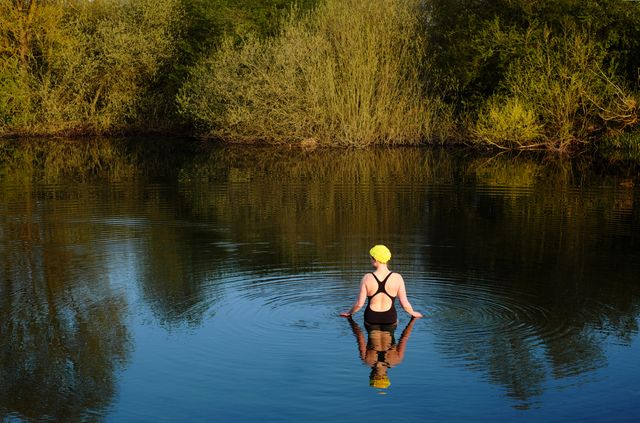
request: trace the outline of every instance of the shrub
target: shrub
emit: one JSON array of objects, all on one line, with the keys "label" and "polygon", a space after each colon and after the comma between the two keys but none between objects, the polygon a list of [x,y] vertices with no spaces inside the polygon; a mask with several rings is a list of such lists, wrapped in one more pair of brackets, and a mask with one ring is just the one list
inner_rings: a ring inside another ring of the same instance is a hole
[{"label": "shrub", "polygon": [[219,51],[197,66],[178,97],[178,102],[183,113],[198,125],[203,135],[235,141],[294,142],[314,138],[322,145],[361,146],[376,144],[410,144],[441,136],[450,120],[440,100],[425,98],[422,80],[425,61],[419,1],[387,0],[368,1],[352,0],[327,0],[310,13],[297,20],[295,13],[284,23],[278,36],[269,40],[248,35],[239,47],[230,39],[225,41]]},{"label": "shrub", "polygon": [[29,120],[27,115],[28,109],[29,93],[25,78],[21,78],[19,70],[18,61],[16,57],[10,58],[4,58],[0,57],[0,131],[5,127],[11,126],[19,124],[21,120]]},{"label": "shrub", "polygon": [[531,148],[539,145],[538,143],[542,137],[542,126],[538,121],[536,115],[532,109],[517,98],[508,98],[504,100],[497,98],[493,98],[479,115],[474,130],[474,134],[479,140],[501,148]]},{"label": "shrub", "polygon": [[604,137],[598,147],[599,152],[605,157],[612,161],[625,161],[632,160],[638,162],[640,161],[640,130],[636,129],[635,131],[610,134]]},{"label": "shrub", "polygon": [[637,123],[637,105],[632,95],[612,72],[607,70],[604,64],[606,53],[589,35],[568,26],[562,34],[555,34],[546,28],[539,30],[531,29],[525,42],[525,54],[518,58],[508,69],[505,80],[500,84],[500,92],[489,99],[484,111],[480,113],[474,133],[482,141],[507,148],[528,148],[544,146],[549,149],[565,151],[580,143],[585,142],[608,126],[629,126]]},{"label": "shrub", "polygon": [[[0,0],[0,12],[5,12],[0,20],[0,85],[10,88],[0,95],[0,131],[17,131],[23,133],[98,132],[115,130],[140,117],[139,113],[148,94],[148,90],[162,65],[170,56],[174,43],[171,27],[174,20],[179,18],[178,0],[108,0],[89,2],[54,1],[50,2],[31,1],[33,8],[23,9],[20,2]],[[12,67],[18,70],[12,76],[6,71]]]}]

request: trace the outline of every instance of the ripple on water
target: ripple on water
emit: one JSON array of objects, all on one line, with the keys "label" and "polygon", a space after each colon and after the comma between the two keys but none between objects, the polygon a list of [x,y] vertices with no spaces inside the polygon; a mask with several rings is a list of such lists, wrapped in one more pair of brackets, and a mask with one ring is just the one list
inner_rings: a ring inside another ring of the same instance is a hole
[{"label": "ripple on water", "polygon": [[413,298],[428,298],[427,309],[432,322],[431,326],[435,335],[438,348],[451,358],[465,360],[496,343],[524,343],[530,348],[538,348],[545,336],[544,332],[563,331],[548,324],[550,311],[529,301],[527,294],[502,285],[478,279],[461,282],[457,280],[438,278],[420,280],[415,278],[412,282]]},{"label": "ripple on water", "polygon": [[[504,286],[481,280],[460,281],[411,276],[411,290],[409,294],[415,308],[426,311],[439,348],[451,357],[463,359],[469,355],[461,345],[478,344],[483,345],[499,336],[506,340],[521,341],[533,348],[537,348],[546,336],[560,336],[566,329],[550,324],[548,310],[527,301],[527,295]],[[333,319],[341,308],[347,308],[355,298],[357,283],[344,283],[344,275],[336,268],[330,267],[311,273],[289,274],[274,268],[262,275],[248,272],[231,274],[224,278],[224,311],[229,316],[237,316],[253,322],[249,329],[256,336],[276,330],[316,329],[322,326],[322,322]]]}]

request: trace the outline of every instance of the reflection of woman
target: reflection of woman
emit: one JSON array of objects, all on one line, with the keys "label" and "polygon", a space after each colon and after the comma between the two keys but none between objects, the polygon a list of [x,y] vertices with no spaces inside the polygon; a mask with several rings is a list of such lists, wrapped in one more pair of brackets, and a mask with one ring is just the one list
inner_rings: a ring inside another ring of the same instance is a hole
[{"label": "reflection of woman", "polygon": [[350,317],[360,309],[368,297],[368,302],[365,312],[365,323],[376,325],[392,325],[397,323],[397,315],[394,304],[395,298],[398,297],[402,306],[407,313],[416,318],[422,317],[421,313],[414,311],[407,297],[404,281],[400,274],[392,272],[388,269],[387,264],[391,257],[391,253],[388,248],[383,245],[377,245],[370,249],[370,255],[375,271],[364,275],[361,282],[359,294],[356,302],[349,311],[339,314],[344,317]]},{"label": "reflection of woman", "polygon": [[366,326],[368,334],[368,342],[366,342],[362,331],[358,325],[353,319],[349,318],[349,322],[358,343],[360,357],[364,363],[371,367],[370,382],[370,386],[377,388],[385,389],[390,386],[390,382],[387,372],[387,370],[400,364],[403,359],[408,339],[416,319],[412,318],[403,331],[400,340],[396,345],[394,335],[396,325],[387,326],[371,325]]}]

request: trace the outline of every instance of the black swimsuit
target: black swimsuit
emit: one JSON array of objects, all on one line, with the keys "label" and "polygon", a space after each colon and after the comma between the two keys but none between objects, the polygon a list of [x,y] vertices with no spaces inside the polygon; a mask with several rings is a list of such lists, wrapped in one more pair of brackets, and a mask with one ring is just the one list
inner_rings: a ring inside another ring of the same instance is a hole
[{"label": "black swimsuit", "polygon": [[[397,313],[394,305],[395,297],[393,297],[386,292],[385,285],[392,272],[390,272],[383,281],[379,280],[373,272],[372,274],[378,283],[378,290],[372,295],[368,297],[368,302],[365,310],[364,319],[366,323],[374,325],[389,325],[397,323]],[[382,293],[388,296],[392,301],[389,309],[381,312],[372,310],[370,306],[371,299],[380,293]]]}]

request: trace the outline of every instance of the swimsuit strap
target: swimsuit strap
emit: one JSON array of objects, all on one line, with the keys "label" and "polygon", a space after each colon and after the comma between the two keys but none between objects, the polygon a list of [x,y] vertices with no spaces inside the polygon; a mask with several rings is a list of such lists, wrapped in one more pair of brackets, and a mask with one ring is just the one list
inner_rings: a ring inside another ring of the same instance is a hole
[{"label": "swimsuit strap", "polygon": [[385,286],[388,279],[391,275],[394,272],[389,272],[385,278],[381,281],[379,280],[375,274],[375,273],[371,272],[375,279],[378,283],[378,290],[372,295],[368,298],[371,298],[378,294],[378,293],[382,293],[386,294],[389,298],[393,299],[396,297],[392,297],[386,290]]},{"label": "swimsuit strap", "polygon": [[384,281],[380,281],[377,277],[374,272],[371,272],[371,273],[374,277],[378,283],[378,284],[382,284],[386,283],[386,282],[390,276],[393,272],[391,270],[387,275],[383,280]]},{"label": "swimsuit strap", "polygon": [[386,358],[386,354],[388,351],[389,350],[385,351],[377,351],[377,362],[382,363],[382,365],[388,368],[392,367],[391,366],[388,362]]}]

